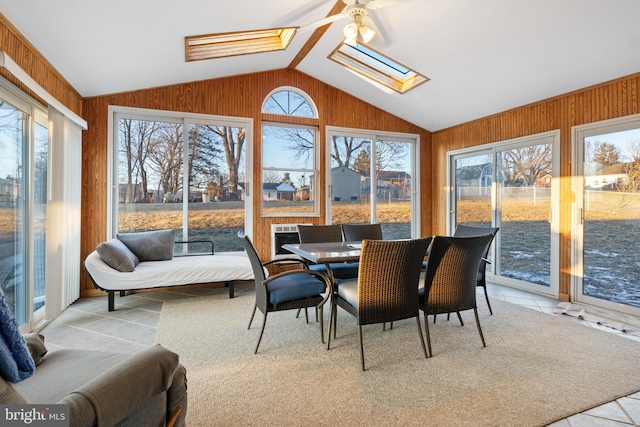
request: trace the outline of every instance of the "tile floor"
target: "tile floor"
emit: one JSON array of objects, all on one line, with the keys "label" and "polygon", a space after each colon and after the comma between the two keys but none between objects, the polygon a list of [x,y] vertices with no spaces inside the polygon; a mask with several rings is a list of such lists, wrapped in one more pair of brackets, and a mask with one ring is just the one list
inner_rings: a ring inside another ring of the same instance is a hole
[{"label": "tile floor", "polygon": [[[207,287],[205,288],[179,288],[169,291],[141,293],[122,298],[116,297],[116,311],[108,313],[106,297],[82,298],[70,306],[64,313],[43,329],[48,349],[67,348],[99,349],[107,351],[132,352],[153,344],[163,302],[167,300],[219,293],[228,293],[225,287]],[[631,395],[553,423],[550,427],[595,427],[640,426],[640,392]],[[489,296],[520,305],[552,315],[558,301],[551,298],[509,288],[489,284]],[[236,293],[253,292],[253,285],[236,285]],[[567,316],[567,318],[590,327],[596,327],[614,333],[618,332]],[[636,337],[623,335],[628,338],[640,340]]]}]

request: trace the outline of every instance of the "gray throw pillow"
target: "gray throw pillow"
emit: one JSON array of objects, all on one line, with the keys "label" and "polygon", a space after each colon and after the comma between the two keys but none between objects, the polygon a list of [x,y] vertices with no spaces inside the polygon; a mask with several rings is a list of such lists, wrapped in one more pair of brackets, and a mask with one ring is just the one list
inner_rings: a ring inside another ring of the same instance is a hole
[{"label": "gray throw pillow", "polygon": [[34,361],[36,366],[40,365],[42,358],[47,354],[47,350],[44,344],[44,336],[40,334],[36,333],[23,334],[25,341],[28,349]]},{"label": "gray throw pillow", "polygon": [[116,237],[126,245],[138,258],[140,262],[147,261],[153,261],[170,260],[173,258],[174,236],[174,229],[168,229],[166,230],[157,230],[144,232],[126,233],[118,233]]},{"label": "gray throw pillow", "polygon": [[106,242],[100,243],[96,248],[97,253],[98,253],[103,261],[111,267],[122,272],[132,272],[139,263],[139,259],[124,243],[117,239],[111,239]]}]

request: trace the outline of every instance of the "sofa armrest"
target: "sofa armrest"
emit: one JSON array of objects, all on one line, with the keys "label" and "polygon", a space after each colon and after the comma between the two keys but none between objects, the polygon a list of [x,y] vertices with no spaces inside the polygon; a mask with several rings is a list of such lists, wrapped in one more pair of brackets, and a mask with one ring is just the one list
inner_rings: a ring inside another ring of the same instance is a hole
[{"label": "sofa armrest", "polygon": [[[129,415],[151,398],[168,390],[172,383],[175,372],[178,366],[178,355],[160,346],[156,345],[137,352],[128,359],[114,366],[79,388],[60,402],[70,404],[70,413],[78,415],[83,422],[77,423],[74,420],[73,425],[84,425],[85,420],[93,424],[88,410],[87,401],[95,412],[95,420],[98,425],[114,425]],[[101,368],[96,365],[96,371]]]}]

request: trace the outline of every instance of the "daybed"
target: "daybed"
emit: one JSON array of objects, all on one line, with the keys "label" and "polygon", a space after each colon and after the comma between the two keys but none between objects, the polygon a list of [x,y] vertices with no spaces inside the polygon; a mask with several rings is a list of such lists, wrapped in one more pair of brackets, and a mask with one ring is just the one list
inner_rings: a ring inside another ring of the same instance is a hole
[{"label": "daybed", "polygon": [[[126,291],[177,286],[192,284],[215,283],[224,283],[229,289],[229,297],[234,298],[234,281],[252,281],[254,277],[249,260],[245,252],[225,252],[216,254],[173,256],[173,230],[163,230],[166,240],[170,234],[170,252],[158,256],[158,247],[163,244],[157,242],[160,231],[120,234],[116,238],[100,244],[86,259],[84,263],[85,270],[96,288],[106,291],[108,295],[108,311],[115,311],[114,295],[118,291],[122,297]],[[151,236],[157,240],[152,243],[146,241]],[[150,248],[156,250],[155,254],[149,254]],[[139,242],[143,236],[144,244]]]}]

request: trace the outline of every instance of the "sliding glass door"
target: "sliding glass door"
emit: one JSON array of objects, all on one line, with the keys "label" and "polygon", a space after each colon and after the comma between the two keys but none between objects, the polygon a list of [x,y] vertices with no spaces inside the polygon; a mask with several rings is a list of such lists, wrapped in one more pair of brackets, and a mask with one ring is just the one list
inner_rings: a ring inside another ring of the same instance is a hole
[{"label": "sliding glass door", "polygon": [[[236,233],[241,230],[250,233],[251,205],[248,192],[251,173],[247,159],[247,137],[249,120],[190,114],[115,107],[112,120],[114,139],[112,143],[113,174],[112,178],[112,234],[170,228],[175,231],[176,242],[214,241],[215,253],[243,250]],[[204,243],[176,244],[175,253],[198,252],[212,250]]]},{"label": "sliding glass door", "polygon": [[557,258],[558,246],[557,220],[554,215],[558,197],[555,178],[557,168],[554,155],[557,145],[557,132],[486,145],[481,148],[450,153],[450,187],[448,233],[453,234],[458,224],[482,227],[496,226],[501,228],[494,241],[490,255],[492,263],[487,266],[488,279],[497,283],[556,296],[558,291],[557,274],[552,273],[558,268]]},{"label": "sliding glass door", "polygon": [[579,301],[640,316],[640,266],[635,248],[640,238],[640,115],[587,125],[574,129],[574,149],[576,169],[575,192],[577,196],[574,226],[575,239],[573,255],[575,268],[574,281],[576,299]]},{"label": "sliding glass door", "polygon": [[7,301],[14,312],[18,324],[26,330],[32,329],[30,325],[44,318],[46,239],[48,145],[47,116],[44,109],[36,106],[24,98],[4,89],[0,86],[0,177],[0,285]]},{"label": "sliding glass door", "polygon": [[343,223],[381,223],[384,239],[399,239],[416,237],[419,232],[417,202],[417,169],[417,138],[410,135],[389,134],[334,128],[329,128],[327,134],[329,149],[329,155],[327,179],[327,222],[336,224]]}]

